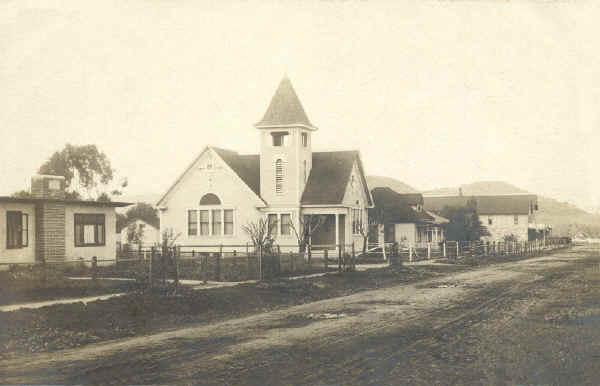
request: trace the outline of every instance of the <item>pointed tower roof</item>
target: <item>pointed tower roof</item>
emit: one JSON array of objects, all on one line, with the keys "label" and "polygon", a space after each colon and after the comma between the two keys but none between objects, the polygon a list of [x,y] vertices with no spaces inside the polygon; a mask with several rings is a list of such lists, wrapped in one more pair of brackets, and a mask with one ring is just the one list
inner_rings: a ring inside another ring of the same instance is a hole
[{"label": "pointed tower roof", "polygon": [[286,75],[281,81],[277,90],[274,95],[268,108],[261,121],[255,124],[255,128],[267,128],[301,126],[311,130],[318,129],[309,120],[303,107],[294,89],[290,80]]}]

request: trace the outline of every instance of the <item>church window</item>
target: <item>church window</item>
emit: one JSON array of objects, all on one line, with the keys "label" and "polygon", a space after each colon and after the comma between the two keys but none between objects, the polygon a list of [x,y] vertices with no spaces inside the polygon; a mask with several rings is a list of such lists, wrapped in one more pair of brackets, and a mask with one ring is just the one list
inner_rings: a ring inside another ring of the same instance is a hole
[{"label": "church window", "polygon": [[283,193],[284,172],[283,167],[283,163],[282,159],[277,159],[275,163],[275,187],[276,193]]}]

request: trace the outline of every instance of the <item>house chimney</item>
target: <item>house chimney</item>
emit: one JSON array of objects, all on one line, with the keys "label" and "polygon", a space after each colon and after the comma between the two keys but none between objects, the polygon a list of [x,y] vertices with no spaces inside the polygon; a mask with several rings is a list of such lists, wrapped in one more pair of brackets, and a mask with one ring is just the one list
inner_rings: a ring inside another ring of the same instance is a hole
[{"label": "house chimney", "polygon": [[462,187],[459,187],[459,197],[462,197],[463,196],[463,192]]},{"label": "house chimney", "polygon": [[31,193],[32,197],[36,198],[59,199],[65,199],[65,180],[64,176],[46,175],[34,175],[31,180]]}]

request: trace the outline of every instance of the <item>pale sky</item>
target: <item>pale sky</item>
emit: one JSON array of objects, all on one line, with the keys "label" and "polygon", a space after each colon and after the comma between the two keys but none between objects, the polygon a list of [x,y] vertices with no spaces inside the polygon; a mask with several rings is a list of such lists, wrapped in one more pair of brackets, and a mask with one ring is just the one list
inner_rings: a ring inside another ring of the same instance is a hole
[{"label": "pale sky", "polygon": [[460,1],[280,2],[226,1],[4,1],[0,3],[0,195],[27,188],[31,174],[55,151],[67,144],[95,144],[107,154],[119,175],[129,178],[128,194],[163,193],[206,144],[248,153],[258,153],[258,132],[252,125],[261,118],[282,76],[287,72],[312,122],[320,128],[313,136],[313,150],[360,149],[367,173],[393,177],[421,190],[486,180],[502,180],[528,190],[590,209],[600,207],[600,105],[600,2]]}]

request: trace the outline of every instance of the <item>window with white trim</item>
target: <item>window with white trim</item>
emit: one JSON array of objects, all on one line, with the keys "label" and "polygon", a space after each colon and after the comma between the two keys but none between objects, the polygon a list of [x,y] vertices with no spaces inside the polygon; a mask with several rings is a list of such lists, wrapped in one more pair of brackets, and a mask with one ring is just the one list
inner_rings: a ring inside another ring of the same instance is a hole
[{"label": "window with white trim", "polygon": [[278,215],[276,214],[268,214],[268,231],[269,235],[274,236],[272,237],[277,236],[278,232],[277,233]]},{"label": "window with white trim", "polygon": [[287,213],[283,213],[280,215],[281,221],[280,219],[281,229],[281,235],[284,236],[291,235],[291,214]]},{"label": "window with white trim", "polygon": [[211,236],[234,235],[234,209],[222,206],[219,198],[214,193],[208,193],[201,198],[200,203],[200,209],[188,209],[188,236]]},{"label": "window with white trim", "polygon": [[275,162],[275,189],[276,193],[283,193],[284,173],[283,164],[283,160],[279,158]]},{"label": "window with white trim", "polygon": [[199,211],[200,215],[200,235],[209,235],[210,233],[210,225],[209,210],[201,210]]},{"label": "window with white trim", "polygon": [[28,222],[29,224],[28,214],[17,211],[7,211],[7,225],[6,229],[7,237],[7,249],[13,249],[27,247],[28,245]]},{"label": "window with white trim", "polygon": [[196,210],[188,210],[188,236],[196,236],[198,233],[198,211]]},{"label": "window with white trim", "polygon": [[280,236],[288,236],[292,235],[292,214],[288,212],[286,213],[271,213],[267,214],[268,233],[273,237]]},{"label": "window with white trim", "polygon": [[75,238],[75,247],[94,246],[101,246],[105,245],[105,214],[74,214]]},{"label": "window with white trim", "polygon": [[301,132],[301,140],[303,148],[308,146],[308,134],[303,132],[302,134]]},{"label": "window with white trim", "polygon": [[289,133],[287,132],[273,132],[272,134],[271,132],[272,138],[272,145],[275,147],[281,147],[286,145],[286,139]]},{"label": "window with white trim", "polygon": [[358,235],[356,234],[361,234],[361,230],[363,225],[363,210],[359,208],[360,209],[352,209],[352,226],[353,234]]}]

